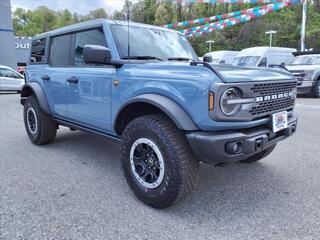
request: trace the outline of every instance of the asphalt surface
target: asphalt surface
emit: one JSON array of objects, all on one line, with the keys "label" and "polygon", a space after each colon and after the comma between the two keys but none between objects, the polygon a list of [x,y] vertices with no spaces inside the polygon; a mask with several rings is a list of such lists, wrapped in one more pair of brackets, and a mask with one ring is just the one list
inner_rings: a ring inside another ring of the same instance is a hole
[{"label": "asphalt surface", "polygon": [[296,109],[300,115],[297,134],[279,144],[275,151],[261,162],[249,165],[237,163],[223,167],[201,164],[199,186],[191,197],[167,209],[161,210],[152,209],[135,198],[127,185],[122,172],[119,159],[119,146],[117,142],[78,131],[72,132],[65,128],[61,128],[54,143],[41,147],[31,144],[25,132],[22,119],[22,107],[19,103],[19,94],[0,94],[0,239],[12,240],[19,239],[137,239],[220,239],[320,239],[320,99],[299,98]]}]

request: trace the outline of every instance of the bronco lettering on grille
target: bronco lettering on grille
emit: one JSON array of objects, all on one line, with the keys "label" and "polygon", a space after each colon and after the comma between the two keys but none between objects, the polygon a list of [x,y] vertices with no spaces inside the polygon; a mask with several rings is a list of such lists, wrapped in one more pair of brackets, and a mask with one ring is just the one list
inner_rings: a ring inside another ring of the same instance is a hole
[{"label": "bronco lettering on grille", "polygon": [[294,94],[294,92],[287,92],[285,93],[276,94],[272,95],[268,95],[256,97],[256,102],[261,102],[268,101],[272,99],[272,100],[285,98],[290,97],[292,97]]}]

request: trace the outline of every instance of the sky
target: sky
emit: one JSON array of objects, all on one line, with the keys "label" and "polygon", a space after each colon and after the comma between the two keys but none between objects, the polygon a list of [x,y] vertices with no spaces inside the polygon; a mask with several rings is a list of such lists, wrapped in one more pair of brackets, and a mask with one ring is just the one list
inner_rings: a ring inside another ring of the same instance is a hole
[{"label": "sky", "polygon": [[[75,12],[82,15],[89,13],[92,10],[99,8],[105,8],[106,12],[111,13],[116,10],[121,10],[124,4],[125,0],[11,0],[11,5],[13,10],[19,7],[29,10],[32,10],[42,5],[46,6],[51,9],[56,10],[67,9],[71,12]],[[136,0],[130,0],[133,3],[138,1]]]}]

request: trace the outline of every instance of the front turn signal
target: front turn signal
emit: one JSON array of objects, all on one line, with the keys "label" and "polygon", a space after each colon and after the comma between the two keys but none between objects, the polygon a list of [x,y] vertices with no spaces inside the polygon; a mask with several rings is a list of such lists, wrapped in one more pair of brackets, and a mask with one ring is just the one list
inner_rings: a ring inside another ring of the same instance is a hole
[{"label": "front turn signal", "polygon": [[208,100],[208,105],[209,111],[213,111],[214,109],[214,93],[209,91]]}]

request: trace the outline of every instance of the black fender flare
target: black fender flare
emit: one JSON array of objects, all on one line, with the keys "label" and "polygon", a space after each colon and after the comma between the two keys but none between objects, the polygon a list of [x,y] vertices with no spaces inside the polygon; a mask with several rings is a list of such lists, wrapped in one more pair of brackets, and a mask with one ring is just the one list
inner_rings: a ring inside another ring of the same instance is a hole
[{"label": "black fender flare", "polygon": [[39,84],[35,82],[31,82],[24,85],[21,91],[21,95],[20,102],[23,106],[27,97],[33,94],[36,98],[38,102],[40,107],[45,113],[50,114],[51,114],[51,111],[46,97],[43,89]]},{"label": "black fender flare", "polygon": [[179,105],[169,98],[162,95],[156,94],[143,94],[135,97],[130,100],[124,104],[123,105],[118,111],[114,122],[114,128],[115,126],[117,121],[122,111],[123,110],[129,105],[133,103],[136,103],[141,102],[150,104],[158,108],[163,112],[169,116],[179,129],[191,131],[199,130],[199,128],[197,127],[192,119],[186,111]]}]

